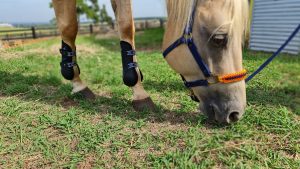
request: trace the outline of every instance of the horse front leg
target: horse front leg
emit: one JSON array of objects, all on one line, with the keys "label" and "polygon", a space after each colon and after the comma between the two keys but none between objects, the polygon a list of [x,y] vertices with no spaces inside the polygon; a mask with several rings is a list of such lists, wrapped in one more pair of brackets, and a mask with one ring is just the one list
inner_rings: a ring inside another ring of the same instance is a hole
[{"label": "horse front leg", "polygon": [[120,37],[121,43],[120,41],[122,59],[123,71],[123,80],[124,84],[132,88],[133,92],[133,108],[137,111],[141,111],[145,109],[154,110],[155,106],[149,95],[145,90],[142,84],[143,76],[141,71],[138,67],[136,54],[135,49],[135,44],[134,40],[135,30],[131,6],[131,0],[111,0],[112,6],[114,10],[117,22],[118,22],[118,26]]},{"label": "horse front leg", "polygon": [[61,35],[62,41],[62,46],[60,52],[62,56],[62,60],[60,65],[61,67],[61,73],[64,78],[71,81],[73,86],[72,94],[78,93],[87,99],[91,100],[95,98],[95,96],[91,90],[83,83],[80,77],[80,69],[77,63],[76,51],[76,47],[75,42],[78,30],[78,26],[76,10],[76,0],[53,0],[53,6],[55,11],[58,27]]}]

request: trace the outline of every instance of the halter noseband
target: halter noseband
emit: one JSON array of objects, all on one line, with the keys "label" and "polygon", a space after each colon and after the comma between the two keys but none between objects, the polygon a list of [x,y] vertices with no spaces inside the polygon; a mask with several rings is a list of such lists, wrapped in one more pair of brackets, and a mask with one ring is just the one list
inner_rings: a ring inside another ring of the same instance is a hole
[{"label": "halter noseband", "polygon": [[192,55],[200,69],[204,75],[206,79],[201,80],[189,81],[189,82],[185,80],[183,76],[181,75],[185,85],[188,88],[190,88],[202,86],[208,86],[213,84],[222,83],[224,84],[238,82],[246,79],[247,72],[245,69],[239,72],[229,74],[220,76],[213,75],[207,65],[203,60],[193,40],[192,32],[193,32],[194,19],[197,3],[194,3],[193,10],[191,14],[189,22],[188,22],[184,31],[183,35],[166,49],[163,53],[165,59],[168,55],[170,53],[175,49],[181,45],[186,44],[188,47]]}]

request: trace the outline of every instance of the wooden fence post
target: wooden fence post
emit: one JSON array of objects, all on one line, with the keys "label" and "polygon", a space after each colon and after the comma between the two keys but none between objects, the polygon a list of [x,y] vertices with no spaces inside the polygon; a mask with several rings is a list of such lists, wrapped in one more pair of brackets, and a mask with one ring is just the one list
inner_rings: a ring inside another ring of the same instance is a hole
[{"label": "wooden fence post", "polygon": [[148,29],[149,27],[148,22],[149,21],[145,20],[145,29]]},{"label": "wooden fence post", "polygon": [[32,38],[35,39],[37,38],[36,31],[35,27],[33,27],[31,28],[32,32]]},{"label": "wooden fence post", "polygon": [[113,25],[111,25],[113,30],[115,30],[115,22],[113,20],[111,24]]},{"label": "wooden fence post", "polygon": [[164,26],[164,21],[161,17],[161,19],[159,19],[160,23],[160,28],[163,28]]},{"label": "wooden fence post", "polygon": [[93,24],[90,24],[90,34],[93,34]]}]

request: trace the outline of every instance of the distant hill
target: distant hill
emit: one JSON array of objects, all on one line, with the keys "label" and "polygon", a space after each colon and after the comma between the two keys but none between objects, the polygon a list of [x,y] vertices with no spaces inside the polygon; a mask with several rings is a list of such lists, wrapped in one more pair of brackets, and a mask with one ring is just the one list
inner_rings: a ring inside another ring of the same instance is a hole
[{"label": "distant hill", "polygon": [[6,28],[10,28],[15,27],[11,24],[7,23],[0,23],[0,27],[4,28],[2,27]]}]

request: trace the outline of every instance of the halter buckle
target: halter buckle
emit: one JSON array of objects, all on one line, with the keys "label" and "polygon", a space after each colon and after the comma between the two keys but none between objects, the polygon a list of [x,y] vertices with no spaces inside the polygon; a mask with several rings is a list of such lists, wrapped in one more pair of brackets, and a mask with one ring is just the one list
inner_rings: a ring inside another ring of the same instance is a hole
[{"label": "halter buckle", "polygon": [[207,80],[208,84],[211,85],[216,84],[220,82],[218,76],[213,75],[207,78]]},{"label": "halter buckle", "polygon": [[185,33],[183,37],[184,37],[184,40],[186,44],[188,44],[192,42],[193,36],[191,32],[189,33]]}]

